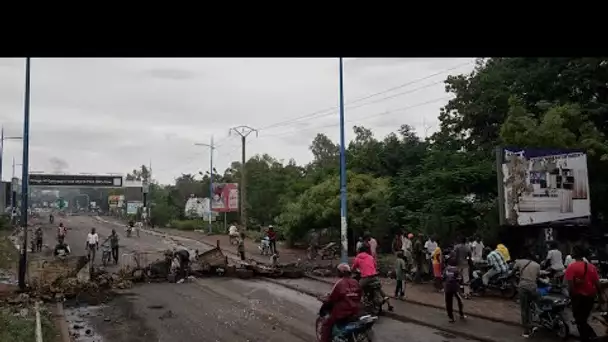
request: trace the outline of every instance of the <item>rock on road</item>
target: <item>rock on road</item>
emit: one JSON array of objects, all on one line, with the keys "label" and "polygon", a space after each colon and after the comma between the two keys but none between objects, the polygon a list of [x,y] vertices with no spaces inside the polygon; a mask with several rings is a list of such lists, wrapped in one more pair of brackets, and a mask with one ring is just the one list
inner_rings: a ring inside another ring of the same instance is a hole
[{"label": "rock on road", "polygon": [[[302,342],[316,341],[314,323],[320,303],[312,297],[263,280],[243,280],[231,278],[207,278],[181,284],[164,283],[139,285],[128,291],[122,293],[110,303],[99,308],[81,308],[87,312],[83,317],[70,318],[75,321],[86,320],[102,341],[108,342],[189,341],[224,341],[228,342],[263,341],[274,342],[285,341]],[[102,240],[109,235],[112,229],[116,229],[120,236],[121,254],[133,251],[160,250],[170,248],[175,244],[171,239],[142,232],[140,237],[126,238],[124,230],[113,224],[101,222],[90,216],[72,216],[61,219],[69,228],[67,240],[75,254],[84,254],[86,236],[92,227],[96,228]],[[395,341],[462,342],[467,340],[419,325],[403,323],[383,316],[375,326],[376,340],[390,342]],[[205,250],[206,246],[195,242],[183,242],[187,248]],[[95,341],[83,333],[75,342]],[[48,227],[44,237],[54,239],[55,231]],[[73,333],[75,324],[73,320],[69,325]]]}]

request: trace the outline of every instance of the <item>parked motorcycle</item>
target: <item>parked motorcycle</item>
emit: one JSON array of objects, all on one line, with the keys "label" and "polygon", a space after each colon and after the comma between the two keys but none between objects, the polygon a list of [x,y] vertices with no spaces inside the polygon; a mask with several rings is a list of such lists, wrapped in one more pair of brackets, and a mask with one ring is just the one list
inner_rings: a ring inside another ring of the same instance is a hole
[{"label": "parked motorcycle", "polygon": [[[378,316],[382,313],[383,309],[384,299],[381,292],[382,286],[380,280],[377,276],[374,281],[367,285],[363,292],[363,299],[362,297],[364,311],[368,314]],[[353,278],[358,281],[361,279],[360,273],[355,271]]]},{"label": "parked motorcycle", "polygon": [[[560,338],[563,340],[567,340],[569,336],[569,327],[563,313],[571,301],[567,298],[563,297],[556,297],[546,295],[548,296],[542,296],[535,302],[531,302],[531,320],[533,325],[555,333]],[[545,293],[549,292],[551,290],[539,290]]]},{"label": "parked motorcycle", "polygon": [[513,299],[517,294],[517,284],[518,284],[516,275],[510,270],[506,273],[495,276],[490,279],[487,286],[484,285],[482,278],[483,274],[481,270],[475,270],[473,273],[473,278],[470,285],[471,290],[474,294],[481,295],[485,294],[487,290],[493,290],[500,293],[503,298]]},{"label": "parked motorcycle", "polygon": [[108,265],[111,261],[111,248],[109,244],[108,243],[104,243],[102,246],[102,263],[104,267]]},{"label": "parked motorcycle", "polygon": [[[364,315],[359,317],[351,322],[344,324],[337,324],[332,327],[332,342],[373,342],[374,338],[373,327],[374,323],[377,321],[378,317],[370,315]],[[326,319],[331,310],[331,306],[327,303],[323,303],[319,311],[316,323],[317,341],[321,341],[321,329],[323,321]]]}]

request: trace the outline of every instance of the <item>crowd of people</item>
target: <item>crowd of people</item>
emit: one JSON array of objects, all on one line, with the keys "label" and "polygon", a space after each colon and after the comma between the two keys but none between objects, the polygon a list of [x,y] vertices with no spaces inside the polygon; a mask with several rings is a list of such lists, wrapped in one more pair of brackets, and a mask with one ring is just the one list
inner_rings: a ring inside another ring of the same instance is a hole
[{"label": "crowd of people", "polygon": [[[479,237],[460,238],[449,248],[441,249],[436,237],[410,234],[396,234],[392,245],[393,251],[397,256],[393,273],[396,280],[395,297],[402,299],[405,295],[406,272],[413,274],[412,281],[419,282],[427,276],[434,278],[435,289],[444,292],[446,310],[450,322],[454,322],[453,309],[453,301],[456,297],[460,314],[464,318],[463,299],[471,298],[470,280],[472,267],[483,264],[487,270],[482,277],[483,285],[487,286],[492,278],[511,272],[519,273],[518,290],[522,324],[524,328],[523,337],[530,337],[535,331],[531,313],[531,304],[539,298],[538,284],[541,277],[553,277],[560,281],[570,299],[574,319],[582,341],[589,341],[596,337],[594,330],[589,326],[588,320],[597,297],[601,304],[604,300],[596,267],[588,261],[588,249],[578,245],[574,246],[571,253],[564,258],[562,253],[555,242],[548,242],[548,251],[545,257],[540,257],[533,253],[531,248],[526,248],[521,257],[513,260],[505,244],[497,244],[494,249],[487,248]],[[361,241],[370,240],[365,237]]]}]

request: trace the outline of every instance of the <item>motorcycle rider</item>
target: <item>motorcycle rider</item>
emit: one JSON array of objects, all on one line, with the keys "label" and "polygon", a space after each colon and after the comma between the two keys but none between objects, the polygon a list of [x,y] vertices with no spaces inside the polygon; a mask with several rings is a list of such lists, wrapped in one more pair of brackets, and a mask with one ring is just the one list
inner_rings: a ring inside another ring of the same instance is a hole
[{"label": "motorcycle rider", "polygon": [[130,235],[131,232],[135,226],[135,222],[132,218],[128,221],[127,230],[128,235]]},{"label": "motorcycle rider", "polygon": [[51,212],[49,216],[49,220],[50,224],[53,224],[54,222],[54,216],[52,212]]},{"label": "motorcycle rider", "polygon": [[[353,262],[352,270],[354,271],[359,270],[361,277],[360,281],[360,285],[364,293],[368,291],[370,285],[376,282],[380,282],[376,268],[376,261],[370,253],[370,247],[364,244],[355,258]],[[384,301],[388,306],[388,310],[392,312],[393,308],[389,301],[389,296],[388,298],[380,286],[380,292],[382,297]]]},{"label": "motorcycle rider", "polygon": [[65,256],[69,255],[71,251],[70,250],[69,246],[62,240],[58,242],[54,249],[54,256]]},{"label": "motorcycle rider", "polygon": [[39,252],[42,250],[43,242],[43,233],[41,227],[37,227],[35,231],[35,249],[38,253]]},{"label": "motorcycle rider", "polygon": [[329,296],[324,300],[324,304],[331,306],[331,313],[323,322],[321,328],[321,342],[330,342],[332,337],[332,329],[335,324],[346,323],[355,318],[359,314],[361,305],[362,291],[361,287],[357,281],[351,278],[351,269],[347,263],[342,263],[337,266],[340,279],[335,284]]},{"label": "motorcycle rider", "polygon": [[509,268],[502,255],[498,249],[495,249],[488,254],[486,260],[490,267],[488,271],[482,275],[482,279],[484,286],[487,286],[492,278],[508,272]]}]

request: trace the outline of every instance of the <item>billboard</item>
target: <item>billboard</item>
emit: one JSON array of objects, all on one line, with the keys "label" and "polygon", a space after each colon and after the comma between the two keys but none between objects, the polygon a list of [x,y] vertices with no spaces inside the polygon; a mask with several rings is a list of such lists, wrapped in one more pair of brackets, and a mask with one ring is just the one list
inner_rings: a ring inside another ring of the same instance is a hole
[{"label": "billboard", "polygon": [[569,223],[588,223],[591,214],[590,209],[589,187],[587,165],[587,156],[584,150],[566,149],[542,149],[509,147],[498,150],[499,182],[499,193],[501,200],[501,224],[506,224],[520,226],[554,222]]},{"label": "billboard", "polygon": [[239,210],[239,196],[238,183],[213,183],[212,188],[213,192],[212,203],[212,211],[221,212],[230,212]]},{"label": "billboard", "polygon": [[139,208],[143,207],[143,202],[139,201],[130,201],[128,202],[127,203],[127,209],[126,211],[128,215],[136,215],[138,212]]},{"label": "billboard", "polygon": [[124,203],[124,195],[112,195],[108,196],[108,203],[110,208],[114,208],[123,207]]},{"label": "billboard", "polygon": [[56,186],[63,187],[112,187],[110,188],[122,187],[123,183],[123,180],[121,176],[104,175],[75,175],[53,174],[29,174],[29,184],[32,186],[47,186],[52,187]]}]

